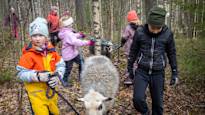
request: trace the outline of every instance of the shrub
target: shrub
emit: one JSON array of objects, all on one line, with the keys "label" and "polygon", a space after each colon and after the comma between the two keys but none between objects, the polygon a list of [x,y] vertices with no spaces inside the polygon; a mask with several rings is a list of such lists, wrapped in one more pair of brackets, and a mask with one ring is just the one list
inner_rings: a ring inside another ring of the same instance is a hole
[{"label": "shrub", "polygon": [[13,79],[12,75],[13,77],[13,72],[9,69],[3,69],[1,70],[0,71],[0,84],[11,81]]},{"label": "shrub", "polygon": [[176,42],[177,46],[178,62],[179,67],[180,71],[180,76],[183,81],[190,87],[197,88],[197,89],[205,87],[205,66],[205,39],[189,40],[191,39],[177,39]]}]

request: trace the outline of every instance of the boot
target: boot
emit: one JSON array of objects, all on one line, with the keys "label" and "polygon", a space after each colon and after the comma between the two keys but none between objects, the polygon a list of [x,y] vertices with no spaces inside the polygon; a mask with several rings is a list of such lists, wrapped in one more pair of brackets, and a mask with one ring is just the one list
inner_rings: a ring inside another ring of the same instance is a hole
[{"label": "boot", "polygon": [[133,81],[130,77],[126,77],[125,81],[124,79],[124,84],[127,85],[133,85]]}]

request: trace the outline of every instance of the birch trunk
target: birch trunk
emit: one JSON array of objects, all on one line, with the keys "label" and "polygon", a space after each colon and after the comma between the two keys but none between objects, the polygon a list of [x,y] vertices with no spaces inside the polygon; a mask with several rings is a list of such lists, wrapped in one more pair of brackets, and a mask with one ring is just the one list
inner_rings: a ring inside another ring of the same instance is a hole
[{"label": "birch trunk", "polygon": [[21,37],[20,35],[21,43],[21,49],[23,47],[25,43],[24,42],[24,37],[25,39],[23,32],[24,34],[23,26],[22,17],[21,13],[20,4],[19,0],[17,2],[18,14],[20,22],[20,31]]},{"label": "birch trunk", "polygon": [[100,12],[100,0],[93,0],[93,30],[94,28],[93,32],[94,36],[97,40],[96,45],[96,49],[95,50],[97,51],[93,52],[98,55],[100,54],[100,43],[101,35],[100,30],[101,26],[100,19],[101,21],[100,17],[101,19],[100,15],[101,17]]},{"label": "birch trunk", "polygon": [[110,30],[110,37],[112,41],[113,39],[113,33],[114,29],[113,24],[114,26],[113,13],[113,0],[110,0],[110,16],[111,20],[110,24],[110,28],[111,32]]}]

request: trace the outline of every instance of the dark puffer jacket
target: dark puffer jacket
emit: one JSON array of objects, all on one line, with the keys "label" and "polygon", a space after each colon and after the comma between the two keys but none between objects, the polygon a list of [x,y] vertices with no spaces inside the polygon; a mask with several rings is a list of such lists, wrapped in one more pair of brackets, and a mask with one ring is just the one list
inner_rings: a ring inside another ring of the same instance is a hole
[{"label": "dark puffer jacket", "polygon": [[128,62],[128,71],[131,72],[132,72],[133,64],[137,58],[138,60],[138,68],[140,68],[148,71],[150,75],[153,71],[159,71],[164,70],[164,69],[166,65],[166,56],[168,57],[169,61],[170,64],[173,71],[173,72],[177,72],[176,52],[174,39],[173,38],[173,34],[170,29],[169,30],[167,26],[163,26],[162,30],[160,33],[156,34],[150,33],[148,29],[148,25],[146,23],[144,26],[140,26],[135,33],[134,38],[134,40],[131,46]]}]

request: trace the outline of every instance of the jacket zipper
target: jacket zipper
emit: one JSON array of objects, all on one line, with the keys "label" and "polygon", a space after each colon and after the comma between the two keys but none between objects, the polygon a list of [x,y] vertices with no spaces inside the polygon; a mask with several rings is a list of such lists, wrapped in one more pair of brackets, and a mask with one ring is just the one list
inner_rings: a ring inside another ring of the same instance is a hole
[{"label": "jacket zipper", "polygon": [[143,56],[142,52],[138,61],[138,65],[139,64]]},{"label": "jacket zipper", "polygon": [[153,59],[154,49],[155,40],[156,39],[152,38],[152,42],[151,51],[151,59],[150,63],[149,74],[152,74],[153,63]]},{"label": "jacket zipper", "polygon": [[163,67],[165,67],[165,61],[163,56],[161,55],[162,60],[163,64]]}]

